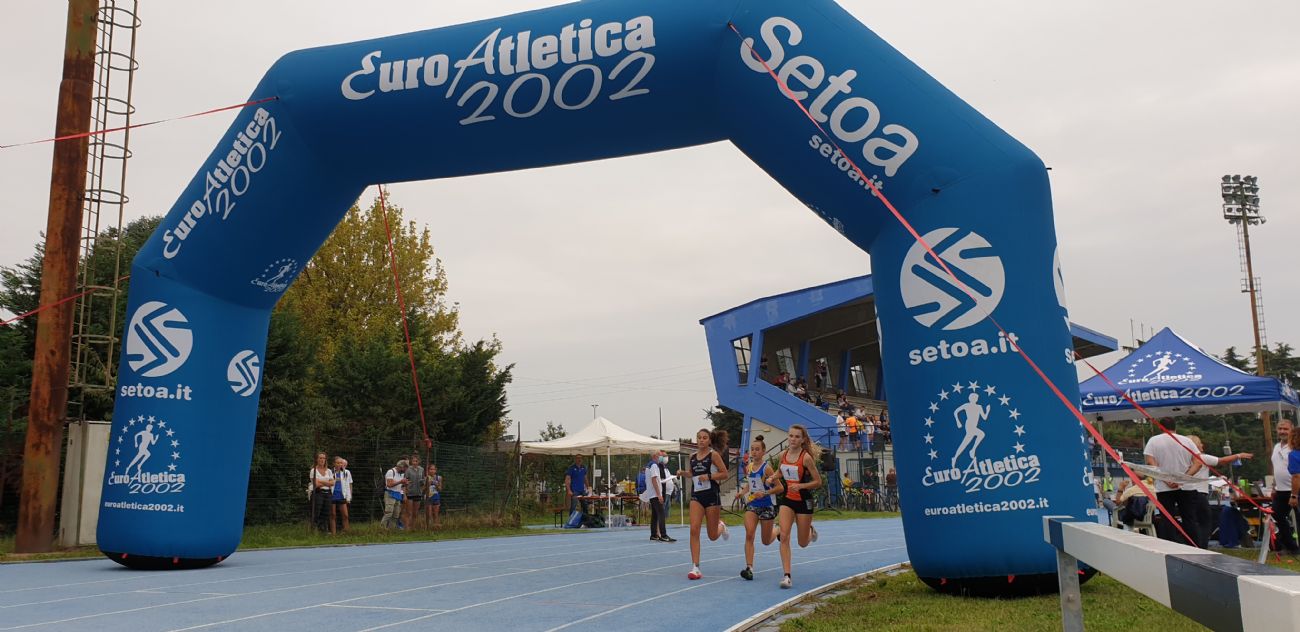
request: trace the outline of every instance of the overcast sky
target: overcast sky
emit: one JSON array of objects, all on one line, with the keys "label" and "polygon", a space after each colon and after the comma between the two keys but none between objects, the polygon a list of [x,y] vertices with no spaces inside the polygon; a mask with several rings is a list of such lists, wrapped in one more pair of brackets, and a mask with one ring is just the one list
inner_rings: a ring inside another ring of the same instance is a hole
[{"label": "overcast sky", "polygon": [[[1257,275],[1263,278],[1268,338],[1300,345],[1300,259],[1300,116],[1300,3],[1290,0],[1227,3],[1196,0],[1072,3],[1009,1],[841,0],[861,21],[1038,154],[1049,164],[1072,320],[1129,342],[1131,322],[1173,327],[1212,352],[1252,346],[1248,299],[1240,293],[1235,233],[1221,218],[1218,178],[1224,173],[1257,174],[1268,223],[1252,234]],[[592,417],[592,410],[640,432],[656,433],[659,407],[668,436],[689,436],[715,401],[699,319],[756,298],[866,273],[870,258],[817,219],[727,143],[677,152],[508,174],[392,186],[391,194],[412,219],[429,225],[469,338],[500,336],[504,361],[517,364],[510,408],[530,440],[549,419],[574,431]],[[465,22],[556,4],[547,0],[419,0],[286,2],[169,0],[143,3],[135,97],[139,122],[241,102],[271,63],[286,51]],[[27,2],[10,6],[0,32],[0,144],[45,137],[53,132],[67,3]],[[165,212],[234,117],[225,113],[141,130],[132,135],[128,219]],[[0,266],[27,258],[45,225],[51,145],[1,150]],[[569,187],[586,191],[584,198],[558,194]]]}]

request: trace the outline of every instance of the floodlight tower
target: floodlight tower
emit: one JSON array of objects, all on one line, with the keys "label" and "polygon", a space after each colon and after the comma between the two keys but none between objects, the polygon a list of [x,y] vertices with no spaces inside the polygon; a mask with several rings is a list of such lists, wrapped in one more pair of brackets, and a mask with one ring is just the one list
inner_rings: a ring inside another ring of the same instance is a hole
[{"label": "floodlight tower", "polygon": [[[1257,279],[1254,274],[1249,238],[1249,225],[1263,225],[1266,220],[1260,212],[1259,188],[1256,176],[1223,175],[1221,185],[1223,204],[1223,216],[1229,224],[1237,227],[1239,238],[1239,246],[1244,265],[1243,292],[1249,292],[1254,336],[1257,375],[1265,375],[1260,305],[1257,292]],[[1270,415],[1266,412],[1261,415],[1263,420],[1266,444],[1272,446],[1272,439]]]}]

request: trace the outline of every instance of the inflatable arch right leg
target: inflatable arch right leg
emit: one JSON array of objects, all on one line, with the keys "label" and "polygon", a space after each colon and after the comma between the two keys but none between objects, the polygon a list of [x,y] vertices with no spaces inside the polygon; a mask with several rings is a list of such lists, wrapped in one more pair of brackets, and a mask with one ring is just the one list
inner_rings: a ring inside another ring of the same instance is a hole
[{"label": "inflatable arch right leg", "polygon": [[[1036,157],[828,0],[592,0],[482,22],[292,53],[275,64],[252,95],[277,99],[242,112],[134,262],[129,313],[99,527],[99,546],[116,561],[139,568],[199,567],[231,554],[239,544],[270,309],[367,184],[514,170],[669,149],[729,139],[824,221],[872,255],[909,555],[919,575],[944,589],[1005,593],[1054,586],[1054,551],[1042,542],[1040,519],[1045,514],[1085,515],[1092,497],[1080,429],[1013,352],[1020,344],[1069,395],[1076,395],[1062,297],[1053,284],[1055,240],[1046,172]],[[906,215],[975,297],[957,289],[926,251],[886,213],[851,164],[852,160]],[[789,98],[754,55],[761,56],[790,91]],[[306,483],[308,464],[283,464]],[[1004,336],[985,315],[992,314],[1008,329]]]}]

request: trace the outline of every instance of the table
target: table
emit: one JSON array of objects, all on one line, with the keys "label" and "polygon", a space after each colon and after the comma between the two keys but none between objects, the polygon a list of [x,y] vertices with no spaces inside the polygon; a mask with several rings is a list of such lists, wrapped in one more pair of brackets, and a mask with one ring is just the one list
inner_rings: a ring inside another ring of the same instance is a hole
[{"label": "table", "polygon": [[625,510],[625,504],[630,502],[635,505],[639,505],[640,499],[638,495],[634,494],[620,494],[615,496],[599,495],[590,495],[577,497],[579,501],[587,502],[595,509],[595,513],[600,514],[599,509],[604,508],[607,500],[618,504],[619,511]]}]

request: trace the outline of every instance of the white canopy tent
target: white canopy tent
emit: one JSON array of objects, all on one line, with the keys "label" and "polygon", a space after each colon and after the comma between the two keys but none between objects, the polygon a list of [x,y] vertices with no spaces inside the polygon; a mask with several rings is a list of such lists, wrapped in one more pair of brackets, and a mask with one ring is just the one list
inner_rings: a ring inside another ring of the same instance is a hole
[{"label": "white canopy tent", "polygon": [[[570,435],[549,441],[529,442],[521,442],[521,454],[541,454],[558,455],[597,454],[604,452],[607,458],[606,473],[610,471],[612,455],[645,455],[660,450],[675,452],[681,450],[677,441],[662,440],[639,434],[622,427],[603,417],[597,417],[586,426]],[[607,516],[612,514],[612,498],[607,498]]]}]

